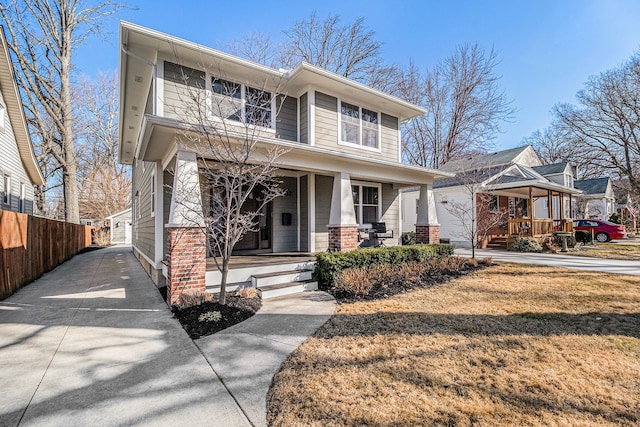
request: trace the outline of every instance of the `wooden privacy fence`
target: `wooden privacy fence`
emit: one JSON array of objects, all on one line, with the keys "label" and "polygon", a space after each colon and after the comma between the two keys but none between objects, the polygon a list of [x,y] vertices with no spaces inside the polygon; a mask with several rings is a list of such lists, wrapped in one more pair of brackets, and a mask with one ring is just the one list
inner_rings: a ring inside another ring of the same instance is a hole
[{"label": "wooden privacy fence", "polygon": [[0,210],[0,300],[9,296],[22,286],[38,278],[70,258],[91,244],[91,227],[31,216],[24,214]]}]

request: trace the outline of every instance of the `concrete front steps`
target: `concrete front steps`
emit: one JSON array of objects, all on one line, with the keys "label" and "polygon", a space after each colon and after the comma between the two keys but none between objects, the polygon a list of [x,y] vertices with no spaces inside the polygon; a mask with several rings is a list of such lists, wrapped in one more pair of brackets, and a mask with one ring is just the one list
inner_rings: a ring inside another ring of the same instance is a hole
[{"label": "concrete front steps", "polygon": [[[318,289],[318,282],[312,279],[312,274],[315,267],[315,261],[306,260],[295,263],[272,264],[239,268],[230,270],[228,277],[227,291],[232,291],[251,286],[256,288],[258,295],[263,299],[273,298]],[[215,293],[219,292],[219,278],[215,271],[207,271],[207,292]]]},{"label": "concrete front steps", "polygon": [[292,270],[269,273],[257,274],[252,275],[252,286],[256,288],[259,296],[263,299],[273,298],[293,294],[310,290],[317,290],[319,284],[312,279],[313,270],[307,269],[302,270]]},{"label": "concrete front steps", "polygon": [[508,245],[508,240],[507,236],[495,236],[497,237],[492,237],[488,244],[487,243],[487,248],[492,249],[507,249]]}]

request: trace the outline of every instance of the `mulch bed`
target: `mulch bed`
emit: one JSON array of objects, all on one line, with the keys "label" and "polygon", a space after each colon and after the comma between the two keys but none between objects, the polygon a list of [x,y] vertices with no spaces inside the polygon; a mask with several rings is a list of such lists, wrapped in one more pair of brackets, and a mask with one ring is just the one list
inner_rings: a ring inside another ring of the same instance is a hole
[{"label": "mulch bed", "polygon": [[[243,321],[253,316],[262,305],[262,300],[256,297],[252,298],[246,298],[227,295],[226,299],[227,305],[221,305],[216,301],[207,301],[202,304],[182,309],[176,308],[172,310],[175,316],[180,322],[182,326],[192,339],[196,339],[213,334]],[[219,312],[221,316],[220,320],[214,321],[200,321],[200,316],[209,312]]]},{"label": "mulch bed", "polygon": [[386,298],[402,293],[421,288],[425,288],[443,284],[453,279],[460,277],[465,276],[488,267],[488,265],[482,264],[474,266],[468,264],[462,269],[453,271],[451,270],[439,272],[438,274],[433,274],[426,279],[419,282],[397,282],[373,287],[367,295],[363,295],[359,294],[355,295],[353,293],[334,288],[326,289],[336,300],[339,304],[344,303],[351,303],[361,301],[369,301]]}]

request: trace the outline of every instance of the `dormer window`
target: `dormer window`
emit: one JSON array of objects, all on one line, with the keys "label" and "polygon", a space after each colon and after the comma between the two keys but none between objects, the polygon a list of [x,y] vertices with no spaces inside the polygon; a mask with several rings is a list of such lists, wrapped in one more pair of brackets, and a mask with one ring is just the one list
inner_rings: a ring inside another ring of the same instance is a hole
[{"label": "dormer window", "polygon": [[566,174],[565,177],[566,187],[573,188],[574,186],[574,180],[572,175],[568,174]]},{"label": "dormer window", "polygon": [[272,128],[272,95],[270,92],[215,77],[212,77],[212,90],[213,94],[212,105],[213,114],[219,118],[231,120],[268,128]]},{"label": "dormer window", "polygon": [[356,105],[340,101],[340,143],[351,144],[373,149],[379,149],[379,124],[380,122],[379,113]]}]

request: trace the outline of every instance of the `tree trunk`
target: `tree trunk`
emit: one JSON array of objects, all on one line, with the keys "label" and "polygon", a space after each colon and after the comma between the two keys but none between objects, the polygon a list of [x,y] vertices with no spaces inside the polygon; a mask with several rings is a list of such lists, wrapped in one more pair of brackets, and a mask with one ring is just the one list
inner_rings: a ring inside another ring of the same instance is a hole
[{"label": "tree trunk", "polygon": [[64,124],[62,139],[63,143],[63,152],[65,163],[63,166],[63,178],[65,182],[64,193],[65,191],[65,221],[80,224],[79,211],[77,169],[74,138],[70,75],[71,67],[71,32],[69,27],[63,29],[62,34],[61,51],[61,93],[62,109],[61,113]]},{"label": "tree trunk", "polygon": [[222,262],[221,281],[220,286],[219,303],[222,305],[226,305],[226,288],[227,280],[229,265],[229,258],[225,257]]}]

